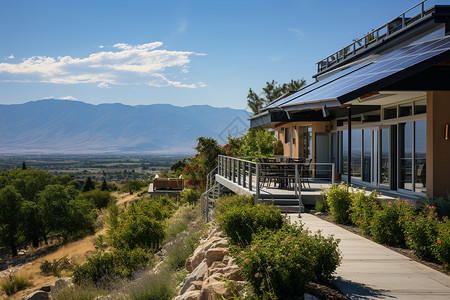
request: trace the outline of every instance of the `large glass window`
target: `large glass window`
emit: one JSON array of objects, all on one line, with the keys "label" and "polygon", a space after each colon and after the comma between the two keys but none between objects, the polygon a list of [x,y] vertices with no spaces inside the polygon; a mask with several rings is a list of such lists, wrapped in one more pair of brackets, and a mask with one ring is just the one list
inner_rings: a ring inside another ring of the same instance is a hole
[{"label": "large glass window", "polygon": [[415,175],[415,192],[421,192],[426,193],[426,120],[415,121]]},{"label": "large glass window", "polygon": [[285,143],[290,143],[291,138],[290,133],[290,128],[285,128]]},{"label": "large glass window", "polygon": [[362,180],[368,182],[370,182],[371,178],[370,179],[371,169],[371,129],[366,129],[364,130],[363,131],[363,145],[362,174]]},{"label": "large glass window", "polygon": [[299,128],[298,126],[299,138],[299,158],[304,160],[305,161],[309,161],[312,157],[312,127],[301,126]]},{"label": "large glass window", "polygon": [[353,178],[357,179],[361,179],[361,171],[362,147],[362,130],[360,129],[354,129],[356,130],[352,130],[352,134],[351,155],[351,173]]},{"label": "large glass window", "polygon": [[384,128],[382,129],[381,130],[381,151],[380,172],[380,184],[389,184],[389,178],[390,162],[389,158],[390,150],[389,152],[390,147],[389,138],[390,140],[389,130],[390,132],[389,128]]},{"label": "large glass window", "polygon": [[414,102],[414,113],[415,115],[419,114],[426,113],[426,100],[419,100]]},{"label": "large glass window", "polygon": [[391,106],[393,107],[387,107],[383,109],[384,117],[385,120],[390,119],[396,118],[397,116],[397,107],[395,106]]},{"label": "large glass window", "polygon": [[413,122],[408,122],[399,124],[399,172],[400,176],[399,181],[399,188],[409,190],[413,190],[413,174],[412,170],[413,162]]}]

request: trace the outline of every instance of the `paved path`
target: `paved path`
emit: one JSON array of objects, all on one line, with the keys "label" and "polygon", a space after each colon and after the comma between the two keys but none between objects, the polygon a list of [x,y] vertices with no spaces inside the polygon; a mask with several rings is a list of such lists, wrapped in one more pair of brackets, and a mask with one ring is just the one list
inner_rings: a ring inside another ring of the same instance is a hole
[{"label": "paved path", "polygon": [[292,221],[300,221],[313,232],[321,229],[324,236],[333,235],[341,240],[339,247],[342,252],[343,260],[336,272],[337,278],[335,284],[340,291],[344,293],[352,299],[450,299],[450,277],[412,260],[398,253],[378,244],[310,214],[302,214],[302,218],[298,219],[298,214],[288,214]]}]

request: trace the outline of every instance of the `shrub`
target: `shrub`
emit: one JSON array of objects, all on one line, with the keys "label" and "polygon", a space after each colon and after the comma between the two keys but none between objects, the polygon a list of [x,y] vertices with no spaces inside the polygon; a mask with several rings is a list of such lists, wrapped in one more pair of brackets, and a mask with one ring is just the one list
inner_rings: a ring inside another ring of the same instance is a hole
[{"label": "shrub", "polygon": [[325,195],[324,197],[316,200],[315,207],[316,211],[320,212],[324,212],[328,210],[326,199]]},{"label": "shrub", "polygon": [[328,280],[340,262],[340,254],[337,247],[339,243],[331,237],[325,238],[319,235],[310,236],[307,231],[289,226],[285,226],[279,231],[265,230],[255,234],[252,242],[240,254],[235,254],[237,263],[241,266],[241,273],[246,281],[252,286],[254,292],[261,297],[274,294],[281,299],[287,299],[297,295],[303,295],[307,283],[313,280]]},{"label": "shrub", "polygon": [[377,197],[377,193],[375,191],[366,196],[365,190],[358,192],[352,193],[351,197],[352,201],[350,207],[350,218],[353,223],[360,228],[363,229],[365,234],[370,234],[371,223],[373,218],[374,212],[380,209],[380,201]]},{"label": "shrub", "polygon": [[32,285],[32,283],[26,276],[18,274],[10,274],[8,278],[3,279],[0,283],[0,286],[5,293],[9,296]]},{"label": "shrub", "polygon": [[109,191],[104,191],[96,189],[95,190],[91,190],[80,194],[80,199],[85,199],[94,204],[96,208],[100,209],[108,206],[114,199],[111,195]]},{"label": "shrub", "polygon": [[127,285],[126,290],[128,294],[129,299],[136,300],[167,300],[172,299],[176,296],[176,292],[175,285],[176,287],[174,272],[166,268],[165,268],[156,273],[151,273],[147,274],[142,277],[136,282]]},{"label": "shrub", "polygon": [[108,289],[104,288],[97,284],[84,282],[84,283],[76,285],[65,285],[61,286],[54,290],[52,290],[52,299],[77,300],[91,300],[103,298],[99,296],[108,296]]},{"label": "shrub", "polygon": [[349,209],[351,202],[350,191],[349,193],[348,188],[345,184],[341,183],[340,185],[333,185],[326,194],[328,207],[331,214],[331,218],[338,223],[345,224],[349,222]]},{"label": "shrub", "polygon": [[66,258],[68,257],[64,257],[58,260],[54,260],[53,263],[48,261],[48,260],[43,261],[40,266],[41,274],[49,276],[50,275],[52,275],[56,277],[60,277],[61,275],[61,271],[65,269],[69,269],[70,267],[70,261]]},{"label": "shrub", "polygon": [[450,227],[450,223],[448,217],[444,217],[443,221],[438,226],[438,232],[437,237],[435,241],[433,241],[432,246],[433,252],[436,258],[440,263],[444,265],[444,267],[448,272],[450,269]]},{"label": "shrub", "polygon": [[253,234],[263,229],[278,229],[282,227],[283,223],[283,218],[279,209],[272,206],[259,204],[255,206],[248,206],[240,207],[236,206],[232,207],[219,216],[219,223],[224,232],[228,237],[231,243],[239,246],[244,247],[250,243],[252,239],[252,234]]},{"label": "shrub", "polygon": [[433,258],[432,244],[436,242],[437,238],[438,230],[438,222],[435,215],[435,211],[432,207],[428,207],[417,215],[410,215],[407,219],[405,229],[406,243],[409,248],[415,251],[416,254],[422,257],[429,258],[429,259]]},{"label": "shrub", "polygon": [[181,203],[185,203],[194,204],[197,202],[201,195],[201,191],[196,189],[189,189],[182,191],[180,194]]},{"label": "shrub", "polygon": [[383,243],[392,246],[401,246],[405,245],[405,237],[404,232],[408,218],[406,216],[410,216],[414,214],[414,208],[405,201],[396,200],[393,202],[389,201],[387,204],[384,199],[383,202],[380,206],[374,213],[371,225],[371,229],[370,231],[373,238],[376,242]]},{"label": "shrub", "polygon": [[216,216],[221,214],[234,207],[240,207],[244,208],[246,207],[253,206],[254,204],[253,198],[251,197],[236,195],[231,195],[233,196],[223,196],[218,199],[215,205],[214,213]]},{"label": "shrub", "polygon": [[79,284],[85,282],[104,283],[108,283],[116,277],[120,277],[123,278],[131,276],[136,269],[149,263],[150,255],[145,250],[138,248],[131,250],[119,250],[115,249],[113,252],[103,253],[98,253],[88,258],[88,262],[82,265],[77,265],[74,267],[73,278],[74,283]]}]

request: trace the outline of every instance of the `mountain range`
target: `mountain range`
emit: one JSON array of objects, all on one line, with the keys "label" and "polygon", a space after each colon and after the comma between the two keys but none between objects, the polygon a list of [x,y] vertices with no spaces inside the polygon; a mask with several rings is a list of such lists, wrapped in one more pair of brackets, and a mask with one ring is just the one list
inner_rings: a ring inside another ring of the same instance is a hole
[{"label": "mountain range", "polygon": [[206,105],[197,105],[182,107],[165,104],[141,105],[132,106],[121,104],[105,104],[93,105],[79,101],[67,100],[45,99],[20,104],[6,105],[0,105],[0,153],[73,153],[192,153],[196,143],[196,139],[201,136],[216,138],[220,144],[226,143],[227,136],[242,133],[247,129],[249,113],[244,110],[240,110],[228,108],[218,108]]}]

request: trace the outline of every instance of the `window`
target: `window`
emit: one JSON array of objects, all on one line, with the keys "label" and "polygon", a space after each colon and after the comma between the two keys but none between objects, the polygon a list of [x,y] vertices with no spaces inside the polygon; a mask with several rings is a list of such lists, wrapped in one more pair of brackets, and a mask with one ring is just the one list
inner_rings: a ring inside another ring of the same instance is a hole
[{"label": "window", "polygon": [[414,102],[414,113],[415,115],[419,114],[426,113],[426,100],[419,100]]},{"label": "window", "polygon": [[290,143],[290,138],[291,140],[290,135],[290,128],[285,128],[284,133],[285,131],[285,143]]},{"label": "window", "polygon": [[356,130],[352,130],[351,153],[351,170],[352,178],[359,179],[361,179],[361,171],[362,147],[362,130],[360,129],[354,129]]},{"label": "window", "polygon": [[399,105],[399,117],[411,116],[412,114],[412,103],[406,103],[408,104],[403,104]]},{"label": "window", "polygon": [[393,119],[397,117],[397,107],[395,106],[391,106],[393,107],[387,107],[383,109],[384,115],[384,120]]}]

